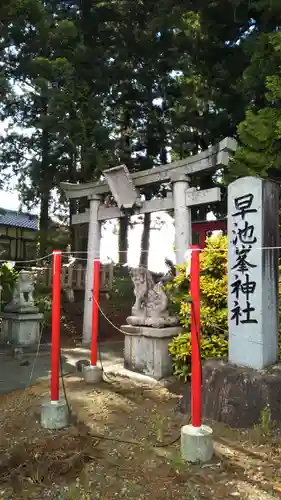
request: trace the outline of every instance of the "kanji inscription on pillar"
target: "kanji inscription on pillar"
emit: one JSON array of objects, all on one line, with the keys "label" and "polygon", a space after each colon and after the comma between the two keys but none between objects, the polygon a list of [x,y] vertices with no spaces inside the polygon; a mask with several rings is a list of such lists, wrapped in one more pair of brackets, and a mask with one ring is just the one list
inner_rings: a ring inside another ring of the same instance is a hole
[{"label": "kanji inscription on pillar", "polygon": [[257,251],[257,238],[255,235],[255,220],[249,222],[248,218],[257,212],[257,208],[255,208],[256,201],[253,194],[247,192],[245,195],[237,196],[234,200],[234,210],[231,216],[233,220],[232,240],[232,244],[235,250],[235,261],[231,268],[232,274],[232,281],[230,282],[231,292],[233,296],[233,301],[231,309],[231,316],[230,320],[235,322],[236,326],[240,324],[257,324],[255,299],[256,289],[256,277],[254,271],[257,267],[257,264],[250,262],[255,250]]},{"label": "kanji inscription on pillar", "polygon": [[278,201],[279,197],[278,188],[275,184],[255,177],[244,177],[229,185],[228,194],[228,314],[229,336],[229,360],[235,364],[257,368],[262,368],[276,361],[278,321],[278,252],[277,247],[279,242],[278,233]]}]

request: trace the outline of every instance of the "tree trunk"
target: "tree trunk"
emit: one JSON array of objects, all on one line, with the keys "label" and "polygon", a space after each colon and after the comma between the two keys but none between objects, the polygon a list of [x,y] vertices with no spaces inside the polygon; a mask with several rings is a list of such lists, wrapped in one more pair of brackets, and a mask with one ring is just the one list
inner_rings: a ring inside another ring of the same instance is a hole
[{"label": "tree trunk", "polygon": [[71,249],[74,251],[80,250],[77,247],[77,232],[75,228],[75,225],[72,224],[72,216],[76,214],[77,212],[77,201],[72,199],[70,200],[69,201],[69,211],[70,237],[70,241]]},{"label": "tree trunk", "polygon": [[151,217],[151,213],[146,213],[144,214],[144,218],[143,231],[141,241],[141,251],[139,265],[142,266],[148,267],[149,246],[150,242],[150,231]]},{"label": "tree trunk", "polygon": [[129,221],[128,217],[121,217],[119,220],[119,232],[118,239],[119,259],[119,263],[121,264],[125,264],[127,263],[128,253],[128,237]]},{"label": "tree trunk", "polygon": [[[78,208],[78,203],[76,199],[70,199],[69,202],[69,213],[70,235],[70,240],[71,248],[74,252],[79,250],[78,245],[77,230],[76,226],[72,224],[72,216],[76,214],[77,214]],[[74,153],[71,156],[69,167],[69,173],[68,177],[70,182],[75,183],[77,182],[76,160],[76,156]]]},{"label": "tree trunk", "polygon": [[[68,178],[69,182],[73,183],[77,183],[78,179],[77,174],[77,152],[76,139],[75,134],[70,134],[69,143],[69,155],[68,174]],[[78,204],[77,199],[69,199],[69,213],[70,235],[70,241],[72,251],[80,250],[77,247],[78,240],[77,235],[77,229],[72,223],[72,216],[76,214],[78,210]],[[70,118],[74,123],[77,119],[76,111],[72,105],[72,109],[70,111]]]},{"label": "tree trunk", "polygon": [[[41,175],[40,198],[40,216],[39,239],[39,253],[40,257],[46,255],[48,250],[48,240],[49,218],[50,190],[50,178],[49,180],[50,172],[48,175],[49,159],[49,133],[47,128],[42,128],[41,145]],[[48,106],[46,98],[42,98],[42,112],[46,117],[48,113]]]},{"label": "tree trunk", "polygon": [[48,239],[49,217],[49,209],[50,195],[49,191],[47,192],[42,192],[40,198],[40,208],[39,243],[39,253],[40,257],[45,256],[48,252]]}]

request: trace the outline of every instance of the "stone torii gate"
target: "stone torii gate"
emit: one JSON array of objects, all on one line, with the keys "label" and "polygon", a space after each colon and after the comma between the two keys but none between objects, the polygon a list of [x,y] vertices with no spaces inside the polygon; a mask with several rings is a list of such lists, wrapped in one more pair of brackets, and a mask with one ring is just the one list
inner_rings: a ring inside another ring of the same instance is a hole
[{"label": "stone torii gate", "polygon": [[[103,171],[105,181],[82,184],[60,183],[68,199],[88,198],[90,202],[90,208],[83,213],[76,214],[72,218],[72,224],[89,223],[88,234],[88,253],[85,283],[84,317],[83,324],[83,343],[89,344],[91,340],[92,306],[93,260],[100,257],[101,222],[111,219],[124,217],[129,214],[136,215],[168,210],[174,210],[175,230],[176,264],[181,266],[185,261],[185,253],[192,241],[191,216],[190,207],[220,201],[221,195],[219,188],[206,189],[201,191],[190,187],[190,175],[205,171],[216,170],[228,164],[230,154],[236,150],[236,141],[231,138],[225,138],[221,142],[198,154],[175,162],[143,171],[130,174],[124,165]],[[159,183],[172,183],[172,193],[168,194],[166,198],[142,201],[139,192],[140,187]],[[111,192],[117,203],[117,207],[109,207],[104,202],[104,198]]]}]

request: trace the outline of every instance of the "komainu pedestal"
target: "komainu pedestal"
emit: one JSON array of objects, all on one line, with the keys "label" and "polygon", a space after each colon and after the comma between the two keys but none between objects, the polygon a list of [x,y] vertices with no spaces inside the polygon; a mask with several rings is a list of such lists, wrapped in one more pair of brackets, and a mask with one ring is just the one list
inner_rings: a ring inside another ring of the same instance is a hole
[{"label": "komainu pedestal", "polygon": [[150,376],[158,380],[172,376],[172,360],[168,352],[168,346],[172,339],[181,332],[181,328],[177,326],[164,328],[158,328],[126,325],[122,327],[125,332],[124,365],[127,369]]},{"label": "komainu pedestal", "polygon": [[2,325],[1,338],[2,342],[8,343],[17,346],[32,346],[38,344],[40,337],[40,326],[43,316],[35,305],[33,296],[34,288],[33,276],[30,272],[23,270],[20,273],[14,289],[13,297],[10,303],[5,307],[4,311],[1,315],[2,321]]},{"label": "komainu pedestal", "polygon": [[169,355],[168,346],[172,339],[182,331],[177,318],[169,314],[168,307],[168,298],[161,283],[155,283],[150,272],[144,266],[131,271],[132,280],[134,285],[134,291],[136,299],[132,311],[132,315],[127,318],[127,325],[122,326],[125,336],[124,359],[124,365],[127,369],[150,376],[158,380],[172,376],[172,361]]}]

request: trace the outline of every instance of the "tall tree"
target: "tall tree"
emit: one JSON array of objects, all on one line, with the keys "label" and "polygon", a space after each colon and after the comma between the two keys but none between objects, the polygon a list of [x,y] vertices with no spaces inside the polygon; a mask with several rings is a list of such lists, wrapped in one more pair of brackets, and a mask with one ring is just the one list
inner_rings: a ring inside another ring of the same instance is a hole
[{"label": "tall tree", "polygon": [[[14,167],[14,172],[20,176],[19,186],[23,200],[27,205],[36,204],[40,199],[40,243],[41,253],[45,252],[49,218],[49,210],[54,188],[59,189],[60,180],[91,180],[99,177],[111,154],[111,144],[109,127],[105,123],[105,108],[103,100],[108,91],[99,74],[91,75],[84,67],[95,67],[100,58],[101,48],[96,53],[97,62],[93,62],[92,47],[88,47],[85,19],[86,2],[80,10],[72,4],[70,10],[67,2],[48,2],[44,4],[39,0],[27,3],[15,2],[9,12],[11,22],[6,36],[13,48],[5,54],[7,62],[7,79],[13,79],[21,88],[21,97],[14,93],[2,109],[3,116],[12,117],[13,124],[20,127],[20,131],[9,131],[2,160]],[[78,208],[74,202],[71,206],[71,215]],[[13,18],[23,20],[23,25],[13,22]],[[13,157],[17,154],[19,161],[15,164]],[[22,19],[27,9],[27,18]],[[30,137],[27,141],[25,129]],[[27,149],[27,155],[20,154]],[[68,19],[64,17],[67,13]],[[26,184],[28,178],[30,183]]]},{"label": "tall tree", "polygon": [[[231,165],[230,177],[235,178],[245,175],[258,175],[262,177],[267,177],[280,182],[281,180],[281,32],[267,33],[267,55],[270,59],[267,68],[269,74],[264,77],[264,93],[260,92],[260,96],[264,95],[264,104],[261,108],[255,104],[250,107],[246,114],[245,120],[240,123],[238,129],[238,133],[240,145],[236,153],[235,158]],[[271,48],[271,58],[269,56]],[[254,57],[257,58],[257,52]],[[260,98],[257,101],[261,102]]]},{"label": "tall tree", "polygon": [[[61,181],[86,182],[99,179],[105,167],[125,162],[131,172],[167,163],[170,151],[173,159],[194,154],[228,135],[235,135],[237,125],[244,117],[246,106],[252,105],[246,120],[249,124],[252,112],[256,116],[264,107],[278,109],[276,91],[279,82],[265,79],[278,75],[279,53],[268,38],[270,33],[278,33],[281,17],[279,4],[268,0],[247,3],[228,0],[217,2],[180,2],[143,0],[115,2],[100,2],[64,0],[10,0],[0,7],[3,24],[0,39],[2,98],[1,118],[9,117],[17,128],[7,128],[8,135],[1,145],[1,171],[8,166],[19,176],[21,195],[26,204],[40,204],[42,254],[45,246],[43,231],[47,231],[51,206],[66,203],[59,186]],[[221,171],[211,175],[199,175],[192,180],[194,185],[208,188],[224,181]],[[129,218],[124,218],[119,232],[120,256],[126,259]],[[150,222],[146,216],[142,241],[141,261],[145,262],[148,252]],[[151,190],[144,189],[141,194],[147,199],[162,195],[162,186],[156,186]],[[80,203],[70,202],[69,215],[87,207],[87,199]],[[219,215],[225,213],[223,204],[211,208]],[[192,216],[201,219],[207,214],[197,209]],[[241,139],[246,126],[240,125],[239,131]],[[272,96],[269,101],[266,96],[267,88]]]}]

